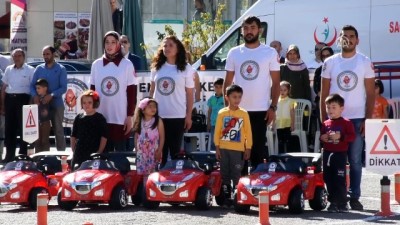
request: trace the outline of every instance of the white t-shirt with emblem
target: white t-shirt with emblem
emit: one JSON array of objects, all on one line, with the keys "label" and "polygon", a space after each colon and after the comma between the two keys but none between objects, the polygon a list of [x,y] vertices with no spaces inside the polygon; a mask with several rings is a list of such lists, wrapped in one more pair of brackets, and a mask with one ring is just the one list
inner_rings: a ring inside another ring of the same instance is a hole
[{"label": "white t-shirt with emblem", "polygon": [[365,118],[366,104],[366,100],[365,79],[375,77],[375,75],[372,64],[369,58],[357,52],[352,58],[343,58],[340,52],[326,59],[323,66],[321,77],[331,80],[329,93],[336,93],[341,95],[345,100],[344,110],[342,114],[345,118],[351,119],[360,118]]},{"label": "white t-shirt with emblem", "polygon": [[151,70],[151,81],[155,83],[155,89],[153,98],[155,98],[158,103],[159,116],[163,118],[184,118],[186,115],[186,88],[194,88],[194,75],[195,71],[188,63],[184,71],[179,71],[176,65],[168,64],[167,62],[158,70]]},{"label": "white t-shirt with emblem", "polygon": [[105,66],[103,66],[103,59],[101,58],[93,62],[91,70],[90,85],[95,85],[96,90],[99,94],[100,100],[100,105],[96,112],[102,113],[108,122],[106,123],[123,125],[127,116],[127,86],[132,85],[137,85],[137,79],[136,79],[133,65],[128,59],[123,58],[117,67],[112,61]]},{"label": "white t-shirt with emblem", "polygon": [[232,48],[228,53],[225,67],[227,71],[235,71],[233,82],[243,88],[243,94],[241,104],[239,105],[248,111],[265,111],[270,107],[271,89],[272,84],[271,81],[270,71],[279,71],[280,69],[279,57],[275,49],[262,44],[259,47],[252,49],[245,47],[245,44]]}]

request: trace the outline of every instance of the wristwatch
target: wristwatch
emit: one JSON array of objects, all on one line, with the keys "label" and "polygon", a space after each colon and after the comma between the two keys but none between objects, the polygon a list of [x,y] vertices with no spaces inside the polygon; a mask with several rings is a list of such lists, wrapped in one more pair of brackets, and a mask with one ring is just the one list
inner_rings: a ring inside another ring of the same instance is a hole
[{"label": "wristwatch", "polygon": [[270,105],[270,107],[268,107],[274,111],[278,110],[277,109],[277,106],[275,105]]}]

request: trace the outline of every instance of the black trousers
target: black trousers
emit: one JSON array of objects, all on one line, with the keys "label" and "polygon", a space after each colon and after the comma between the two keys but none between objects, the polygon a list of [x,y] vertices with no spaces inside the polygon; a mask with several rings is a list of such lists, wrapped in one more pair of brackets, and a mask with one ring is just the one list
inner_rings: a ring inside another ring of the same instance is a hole
[{"label": "black trousers", "polygon": [[[265,147],[266,139],[266,128],[267,128],[265,119],[266,113],[266,111],[254,111],[252,112],[248,112],[250,118],[251,128],[252,133],[253,145],[251,150],[251,154],[250,158],[252,169],[253,171],[257,166],[258,164],[263,163],[263,160],[268,158],[267,152]],[[244,167],[243,168],[242,174],[245,175],[248,173],[248,164],[246,160]]]},{"label": "black trousers", "polygon": [[332,203],[339,204],[343,204],[347,202],[347,196],[346,198],[347,193],[346,182],[346,172],[347,152],[335,152],[335,153],[328,151],[323,151],[323,174],[324,180],[326,184],[328,192],[328,201]]},{"label": "black trousers", "polygon": [[[5,140],[6,152],[5,161],[8,162],[12,161],[15,157],[17,144],[19,142],[19,154],[27,154],[27,142],[22,141],[22,109],[23,105],[29,105],[30,96],[27,94],[6,94],[5,99],[4,105],[5,109]],[[20,136],[20,138],[17,142],[17,136]],[[38,126],[39,121],[35,121]]]},{"label": "black trousers", "polygon": [[167,119],[163,119],[165,134],[165,142],[163,148],[162,157],[162,161],[161,166],[164,166],[167,161],[168,157],[168,153],[170,155],[171,159],[175,159],[177,155],[180,151],[181,146],[183,137],[185,120],[184,118],[170,118],[172,119],[165,118]]},{"label": "black trousers", "polygon": [[290,127],[287,127],[283,128],[277,129],[278,141],[278,145],[279,153],[286,153],[288,148],[288,144],[290,140],[291,136],[291,132]]}]

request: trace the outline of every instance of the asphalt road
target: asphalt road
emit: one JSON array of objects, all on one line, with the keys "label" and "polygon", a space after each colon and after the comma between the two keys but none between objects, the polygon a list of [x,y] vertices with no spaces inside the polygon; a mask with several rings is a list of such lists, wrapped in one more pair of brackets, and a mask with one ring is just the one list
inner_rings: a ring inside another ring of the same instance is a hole
[{"label": "asphalt road", "polygon": [[[95,209],[91,209],[79,206],[71,212],[63,211],[58,208],[56,200],[52,199],[49,206],[48,221],[48,225],[82,225],[85,221],[89,221],[96,225],[127,225],[138,224],[142,225],[149,224],[171,225],[206,224],[212,225],[217,224],[243,225],[258,224],[258,208],[252,207],[250,213],[243,215],[235,213],[234,210],[224,209],[215,204],[209,211],[199,211],[192,205],[171,206],[167,204],[163,204],[156,210],[151,211],[147,210],[142,207],[137,207],[131,204],[125,209],[121,211],[111,211],[107,205],[101,205]],[[308,207],[308,203],[304,213],[299,215],[291,215],[286,208],[270,212],[270,224],[288,224],[297,225],[322,224],[326,225],[335,224],[370,224],[374,223],[391,224],[400,224],[400,205],[394,203],[394,193],[393,176],[389,176],[392,182],[391,189],[391,210],[398,215],[386,218],[373,216],[380,210],[380,183],[381,176],[369,172],[364,170],[362,185],[362,196],[361,201],[364,205],[365,210],[361,212],[352,210],[348,213],[329,213],[325,210],[320,212],[315,212]],[[24,207],[16,205],[2,204],[0,207],[0,225],[6,224],[9,225],[13,224],[28,225],[36,224],[36,212]]]}]

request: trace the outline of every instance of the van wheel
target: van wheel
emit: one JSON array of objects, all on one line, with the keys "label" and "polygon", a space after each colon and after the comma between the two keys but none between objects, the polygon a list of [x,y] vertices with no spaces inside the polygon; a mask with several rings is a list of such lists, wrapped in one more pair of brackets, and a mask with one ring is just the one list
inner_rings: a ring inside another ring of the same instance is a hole
[{"label": "van wheel", "polygon": [[221,184],[220,193],[218,196],[215,196],[215,200],[218,206],[222,206],[223,205],[226,198],[225,194],[224,193],[223,187]]},{"label": "van wheel", "polygon": [[209,188],[205,187],[200,187],[197,191],[196,199],[195,201],[195,205],[198,209],[203,210],[207,210],[211,207],[212,203],[212,198],[211,191]]},{"label": "van wheel", "polygon": [[126,191],[122,186],[118,185],[113,189],[109,203],[110,208],[115,210],[122,209],[126,207],[128,203],[128,200]]},{"label": "van wheel", "polygon": [[132,203],[136,206],[140,206],[142,204],[143,200],[143,191],[144,187],[142,182],[141,181],[138,185],[137,190],[135,195],[131,196]]},{"label": "van wheel", "polygon": [[233,204],[235,212],[243,214],[248,213],[250,210],[250,205],[246,205],[240,204],[237,202],[237,193],[235,193],[234,196]]},{"label": "van wheel", "polygon": [[60,208],[64,210],[70,211],[74,208],[75,208],[78,203],[78,201],[62,201],[61,196],[62,189],[58,192],[57,197],[57,201]]},{"label": "van wheel", "polygon": [[321,187],[316,187],[314,194],[314,198],[310,200],[309,199],[309,204],[312,209],[318,211],[320,211],[326,208],[327,204],[327,192],[325,188]]},{"label": "van wheel", "polygon": [[288,204],[290,213],[297,214],[303,213],[305,204],[304,201],[304,196],[302,191],[300,188],[296,188],[292,190],[289,196],[289,199]]},{"label": "van wheel", "polygon": [[46,189],[41,187],[36,187],[38,188],[33,188],[30,193],[29,196],[29,206],[31,209],[36,210],[37,208],[37,195],[39,194],[43,194],[48,193]]}]

